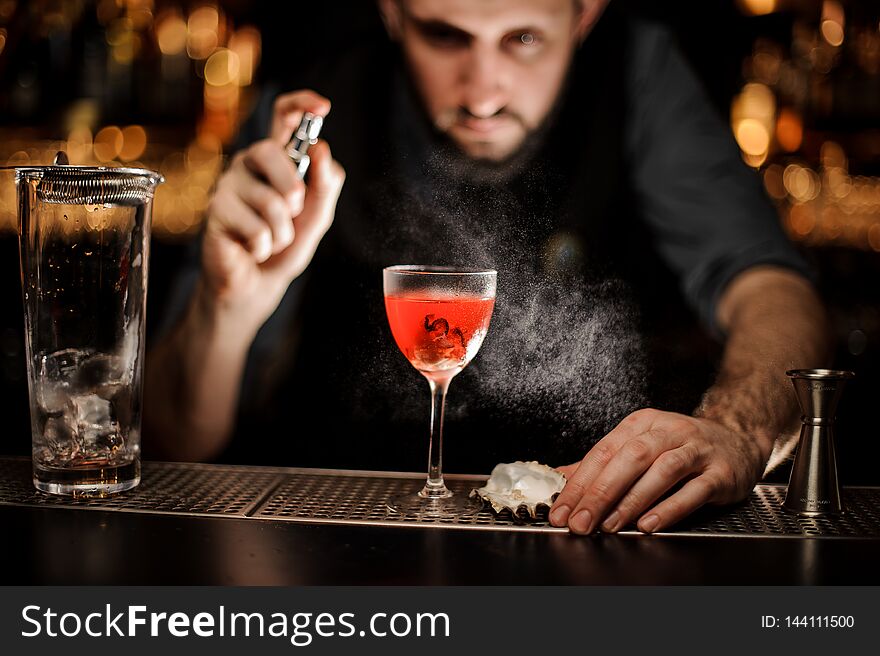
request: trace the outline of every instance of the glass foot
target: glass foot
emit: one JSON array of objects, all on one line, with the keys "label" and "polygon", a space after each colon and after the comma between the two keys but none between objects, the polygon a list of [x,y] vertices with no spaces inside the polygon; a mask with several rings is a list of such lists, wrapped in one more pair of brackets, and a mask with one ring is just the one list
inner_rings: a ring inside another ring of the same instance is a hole
[{"label": "glass foot", "polygon": [[392,497],[386,504],[390,511],[404,515],[413,515],[431,518],[453,518],[463,516],[469,516],[477,513],[482,509],[483,505],[479,499],[473,499],[461,494],[453,494],[447,497],[438,497],[429,498],[422,496],[418,493],[409,494]]}]

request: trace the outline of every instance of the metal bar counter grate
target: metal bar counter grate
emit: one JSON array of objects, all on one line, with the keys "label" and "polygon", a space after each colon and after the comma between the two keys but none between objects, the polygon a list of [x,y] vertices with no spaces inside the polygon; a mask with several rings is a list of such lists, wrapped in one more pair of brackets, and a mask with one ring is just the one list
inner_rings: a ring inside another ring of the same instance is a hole
[{"label": "metal bar counter grate", "polygon": [[[421,487],[423,474],[144,462],[141,485],[134,490],[109,498],[71,499],[38,493],[32,485],[30,460],[23,458],[0,458],[0,505],[8,505],[198,516],[222,516],[253,520],[332,524],[517,531],[566,532],[548,524],[545,509],[536,520],[513,516],[507,511],[497,515],[486,509],[472,516],[402,515],[387,509],[386,501],[397,494]],[[782,511],[785,486],[759,485],[745,502],[728,508],[705,508],[667,534],[684,536],[804,537],[880,539],[880,487],[843,488],[843,497],[847,512],[836,518],[803,518]],[[486,477],[448,475],[447,484],[458,493],[467,494],[471,489],[482,485]]]}]

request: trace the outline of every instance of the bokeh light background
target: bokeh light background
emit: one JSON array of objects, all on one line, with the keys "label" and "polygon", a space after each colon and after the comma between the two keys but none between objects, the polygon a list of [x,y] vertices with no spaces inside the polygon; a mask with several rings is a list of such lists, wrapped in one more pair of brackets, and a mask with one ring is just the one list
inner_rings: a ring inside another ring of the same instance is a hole
[{"label": "bokeh light background", "polygon": [[[168,181],[158,189],[154,207],[154,241],[149,320],[154,329],[187,243],[197,234],[213,184],[265,82],[292,66],[305,66],[361,33],[382,28],[370,0],[336,0],[326,3],[225,0],[0,0],[0,165],[48,164],[59,149],[69,152],[71,163],[145,167],[159,170]],[[777,208],[782,227],[817,268],[821,293],[829,307],[837,340],[836,363],[860,375],[841,406],[841,434],[849,429],[862,451],[840,447],[841,459],[873,461],[880,447],[860,434],[874,421],[869,412],[880,396],[880,46],[880,2],[846,0],[732,0],[711,2],[612,0],[633,5],[671,27],[740,148],[744,162],[755,170]],[[0,382],[0,407],[15,441],[0,446],[0,452],[27,452],[28,438],[14,188],[9,174],[0,176]]]}]

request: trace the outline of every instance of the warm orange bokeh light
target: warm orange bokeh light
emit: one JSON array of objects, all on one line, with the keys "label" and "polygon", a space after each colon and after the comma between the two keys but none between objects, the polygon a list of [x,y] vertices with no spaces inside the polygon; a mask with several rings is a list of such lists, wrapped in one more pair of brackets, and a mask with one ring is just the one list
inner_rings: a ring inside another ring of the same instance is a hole
[{"label": "warm orange bokeh light", "polygon": [[165,55],[176,55],[181,53],[185,50],[187,42],[187,25],[178,9],[172,9],[161,15],[156,25],[156,37],[158,46],[161,52]]},{"label": "warm orange bokeh light", "polygon": [[810,234],[814,229],[816,225],[815,217],[807,205],[796,205],[791,208],[789,215],[789,226],[793,233],[800,237],[804,237]]},{"label": "warm orange bokeh light", "polygon": [[94,153],[99,162],[108,162],[114,160],[119,154],[124,144],[124,140],[122,132],[120,128],[116,126],[108,126],[103,128],[95,135],[94,144]]},{"label": "warm orange bokeh light", "polygon": [[225,48],[218,48],[208,59],[205,65],[204,74],[205,82],[209,85],[217,87],[221,87],[232,84],[237,84],[240,68],[238,55],[234,52]]},{"label": "warm orange bokeh light", "polygon": [[191,58],[199,60],[207,58],[219,44],[220,15],[218,9],[210,4],[196,8],[190,15],[187,24],[187,53]]},{"label": "warm orange bokeh light", "polygon": [[261,51],[261,39],[259,31],[255,27],[245,26],[234,33],[230,39],[229,44],[230,50],[237,54],[239,61],[238,85],[243,86],[250,85],[253,81],[254,73],[259,62]]},{"label": "warm orange bokeh light", "polygon": [[757,157],[766,153],[769,146],[769,136],[764,125],[756,119],[748,118],[739,122],[735,129],[735,137],[741,149],[744,153],[753,157]]},{"label": "warm orange bokeh light", "polygon": [[131,161],[140,158],[146,149],[147,139],[147,135],[145,130],[142,126],[136,125],[126,127],[122,131],[123,143],[119,151],[119,158],[124,161]]},{"label": "warm orange bokeh light", "polygon": [[777,119],[776,130],[776,137],[778,142],[782,149],[788,152],[795,152],[800,148],[803,138],[803,125],[801,117],[792,109],[786,108],[781,110]]},{"label": "warm orange bokeh light", "polygon": [[743,12],[752,15],[765,15],[773,12],[777,9],[777,4],[776,0],[739,0],[738,3]]}]

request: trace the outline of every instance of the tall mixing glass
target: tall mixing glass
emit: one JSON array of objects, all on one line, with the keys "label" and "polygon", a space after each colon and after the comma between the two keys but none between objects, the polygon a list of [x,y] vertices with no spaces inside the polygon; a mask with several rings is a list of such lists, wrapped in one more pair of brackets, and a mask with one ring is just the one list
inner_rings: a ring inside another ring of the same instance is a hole
[{"label": "tall mixing glass", "polygon": [[431,411],[428,474],[427,481],[421,491],[392,499],[389,504],[392,509],[402,513],[459,514],[472,513],[479,509],[479,504],[453,493],[445,485],[442,473],[443,420],[446,395],[451,381],[475,356],[487,333],[495,301],[497,273],[493,270],[472,270],[426,266],[394,266],[383,269],[385,306],[392,333],[399,348],[409,361],[428,381],[431,393]]},{"label": "tall mixing glass", "polygon": [[133,488],[140,480],[141,395],[151,208],[154,190],[163,178],[150,170],[57,165],[17,168],[21,266],[32,433],[33,481],[39,490],[60,495],[101,496]]}]

